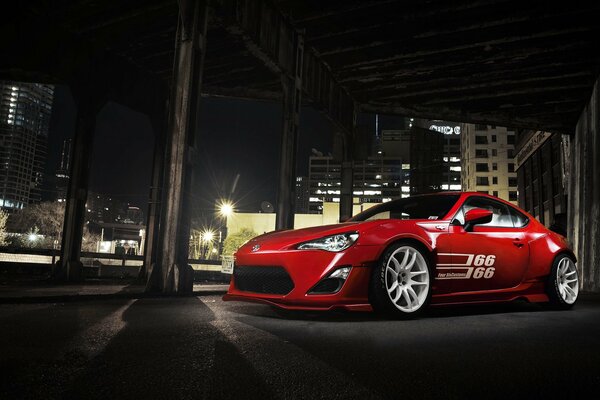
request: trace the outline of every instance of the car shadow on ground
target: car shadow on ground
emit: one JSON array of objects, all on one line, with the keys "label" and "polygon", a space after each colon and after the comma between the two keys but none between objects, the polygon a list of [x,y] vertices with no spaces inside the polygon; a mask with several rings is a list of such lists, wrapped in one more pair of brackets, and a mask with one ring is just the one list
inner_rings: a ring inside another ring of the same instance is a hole
[{"label": "car shadow on ground", "polygon": [[507,303],[433,307],[417,319],[406,321],[383,318],[374,313],[310,312],[281,312],[262,305],[227,305],[227,309],[237,321],[263,331],[319,360],[355,383],[382,398],[485,398],[504,399],[513,397],[524,398],[584,398],[584,394],[596,392],[600,381],[597,369],[599,352],[596,339],[598,330],[598,300],[586,300],[571,312],[547,312],[553,309],[541,304],[532,304],[522,301]]},{"label": "car shadow on ground", "polygon": [[[274,306],[251,304],[230,304],[229,311],[244,315],[268,318],[288,320],[344,322],[361,321],[397,320],[401,318],[374,312],[363,312],[340,310],[317,311],[287,310]],[[473,304],[466,305],[432,306],[416,317],[420,319],[429,318],[447,318],[494,314],[544,312],[553,310],[546,304],[532,303],[522,300],[516,300],[511,302],[503,303]]]},{"label": "car shadow on ground", "polygon": [[107,345],[100,354],[90,361],[77,377],[70,382],[64,395],[64,399],[147,398],[235,398],[241,393],[253,393],[253,398],[269,399],[276,398],[268,385],[239,351],[220,331],[212,326],[215,316],[207,306],[197,297],[156,298],[137,299],[123,314],[124,327]]}]

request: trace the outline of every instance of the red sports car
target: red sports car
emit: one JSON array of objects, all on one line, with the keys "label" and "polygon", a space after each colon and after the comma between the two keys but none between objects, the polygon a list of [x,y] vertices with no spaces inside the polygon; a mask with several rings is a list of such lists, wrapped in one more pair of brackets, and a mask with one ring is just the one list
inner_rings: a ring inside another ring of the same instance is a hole
[{"label": "red sports car", "polygon": [[236,252],[233,276],[225,300],[256,301],[288,309],[321,310],[341,308],[351,310],[374,310],[401,316],[414,316],[430,305],[439,305],[509,301],[520,298],[533,302],[549,302],[560,308],[569,308],[576,302],[579,289],[576,259],[565,238],[546,228],[530,215],[507,202],[486,194],[448,192],[400,199],[377,205],[357,215],[346,223],[295,230],[278,231],[255,237]]}]

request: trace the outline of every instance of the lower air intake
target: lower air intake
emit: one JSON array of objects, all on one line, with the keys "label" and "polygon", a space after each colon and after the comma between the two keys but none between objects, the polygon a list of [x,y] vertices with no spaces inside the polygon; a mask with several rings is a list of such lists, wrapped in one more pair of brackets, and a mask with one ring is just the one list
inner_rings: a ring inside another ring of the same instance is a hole
[{"label": "lower air intake", "polygon": [[339,292],[344,282],[344,280],[336,278],[328,278],[319,282],[308,294],[333,294]]},{"label": "lower air intake", "polygon": [[257,293],[274,294],[284,295],[289,293],[294,287],[293,282],[284,268],[280,267],[250,266],[235,266],[233,275],[236,288],[241,291],[245,291]]}]

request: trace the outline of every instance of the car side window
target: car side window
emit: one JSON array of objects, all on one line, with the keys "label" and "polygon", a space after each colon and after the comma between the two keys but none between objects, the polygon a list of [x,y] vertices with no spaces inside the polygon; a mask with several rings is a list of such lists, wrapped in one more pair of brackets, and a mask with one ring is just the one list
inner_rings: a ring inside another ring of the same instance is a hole
[{"label": "car side window", "polygon": [[455,216],[454,221],[456,221],[462,225],[464,225],[464,216],[467,211],[476,208],[486,209],[492,211],[493,215],[492,219],[489,223],[480,225],[478,226],[501,227],[508,227],[512,228],[516,225],[513,224],[513,218],[508,207],[504,204],[488,198],[475,196],[467,199]]},{"label": "car side window", "polygon": [[512,221],[515,228],[521,228],[527,225],[529,221],[529,219],[523,214],[519,211],[513,207],[509,207],[509,209],[511,216]]},{"label": "car side window", "polygon": [[452,224],[457,225],[464,225],[464,218],[463,207],[465,206],[462,206],[455,215],[453,221],[452,219]]},{"label": "car side window", "polygon": [[373,215],[367,219],[366,219],[367,221],[385,219],[390,219],[390,211],[384,211]]}]

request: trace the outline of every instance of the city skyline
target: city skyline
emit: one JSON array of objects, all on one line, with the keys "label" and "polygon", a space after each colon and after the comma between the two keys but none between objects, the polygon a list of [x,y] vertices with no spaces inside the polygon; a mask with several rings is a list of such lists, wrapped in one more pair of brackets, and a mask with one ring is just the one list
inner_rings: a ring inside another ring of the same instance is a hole
[{"label": "city skyline", "polygon": [[[229,196],[233,182],[237,174],[241,175],[236,190],[236,204],[241,209],[259,209],[262,201],[275,202],[278,167],[279,138],[281,129],[281,118],[273,118],[273,114],[281,111],[278,103],[254,103],[238,100],[203,98],[201,110],[201,124],[204,128],[199,133],[196,174],[196,208],[199,212],[213,210],[215,200]],[[142,115],[115,103],[109,103],[98,114],[90,180],[90,190],[122,199],[146,210],[151,176],[154,138],[154,133],[148,119]],[[57,85],[55,107],[50,130],[49,157],[45,172],[46,184],[54,179],[64,140],[74,136],[76,109],[67,87]],[[320,113],[306,108],[303,121],[305,126],[300,135],[299,153],[309,154],[314,146],[329,152],[333,149],[331,135],[322,133],[330,130],[329,123]],[[307,169],[309,157],[298,156],[298,170]],[[53,189],[46,187],[46,194],[53,194]],[[136,155],[135,161],[127,159],[128,155]],[[126,171],[128,175],[120,176],[118,171]],[[227,140],[231,146],[221,146]],[[257,194],[257,187],[265,191]]]},{"label": "city skyline", "polygon": [[[215,203],[220,199],[229,198],[236,203],[236,209],[243,211],[259,211],[263,202],[276,203],[276,193],[278,138],[281,127],[276,118],[264,118],[278,112],[279,106],[274,103],[251,103],[244,101],[213,99],[204,99],[200,118],[204,129],[199,135],[195,198],[193,209],[196,215],[209,214],[215,210]],[[151,174],[154,133],[148,119],[142,115],[115,103],[108,103],[98,115],[96,126],[97,137],[94,147],[90,177],[90,192],[113,197],[125,204],[138,207],[146,211]],[[58,85],[55,89],[54,108],[50,117],[47,143],[48,151],[42,184],[41,199],[46,201],[61,198],[64,192],[65,146],[69,147],[74,128],[76,110],[67,87]],[[333,137],[322,132],[331,130],[329,123],[323,115],[307,108],[304,112],[306,122],[300,136],[297,163],[297,176],[309,175],[308,167],[311,156],[316,148],[327,155],[334,151]],[[407,128],[409,118],[366,115],[360,115],[359,125],[368,135],[372,153],[385,135]],[[417,119],[413,124],[425,127],[431,120]],[[223,143],[242,143],[242,146],[222,146]],[[410,153],[410,149],[401,150]]]}]

